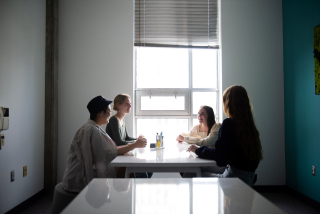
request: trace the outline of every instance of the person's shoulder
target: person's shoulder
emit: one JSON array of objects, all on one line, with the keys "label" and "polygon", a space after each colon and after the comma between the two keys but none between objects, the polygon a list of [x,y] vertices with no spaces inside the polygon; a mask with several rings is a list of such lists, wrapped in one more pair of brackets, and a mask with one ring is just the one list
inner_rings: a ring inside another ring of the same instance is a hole
[{"label": "person's shoulder", "polygon": [[193,129],[194,128],[199,128],[199,124],[195,125],[191,128]]},{"label": "person's shoulder", "polygon": [[194,131],[199,131],[199,124],[195,125],[190,129]]},{"label": "person's shoulder", "polygon": [[94,129],[95,126],[97,125],[93,120],[89,119],[88,120],[79,130],[83,130]]},{"label": "person's shoulder", "polygon": [[219,131],[221,126],[221,123],[215,123],[210,130],[210,133],[213,134],[218,134]]},{"label": "person's shoulder", "polygon": [[215,123],[213,127],[219,127],[220,128],[222,124],[220,123]]},{"label": "person's shoulder", "polygon": [[109,122],[110,123],[118,123],[118,119],[114,116],[116,115],[114,115],[110,117]]},{"label": "person's shoulder", "polygon": [[224,120],[221,126],[224,127],[234,127],[235,125],[232,119],[231,118],[228,118],[224,119]]},{"label": "person's shoulder", "polygon": [[223,124],[226,123],[233,123],[232,119],[230,118],[226,118],[225,120],[224,118]]},{"label": "person's shoulder", "polygon": [[117,120],[117,119],[114,114],[113,116],[111,116],[109,120]]},{"label": "person's shoulder", "polygon": [[89,119],[86,123],[79,128],[75,135],[75,138],[79,138],[77,137],[82,136],[90,134],[96,130],[97,130],[96,126],[97,124],[93,121]]},{"label": "person's shoulder", "polygon": [[211,131],[212,132],[216,130],[219,130],[222,124],[220,123],[216,123],[212,126]]},{"label": "person's shoulder", "polygon": [[95,131],[99,129],[99,128],[98,124],[93,121],[88,121],[86,124],[86,125],[85,129],[92,132],[93,131]]}]

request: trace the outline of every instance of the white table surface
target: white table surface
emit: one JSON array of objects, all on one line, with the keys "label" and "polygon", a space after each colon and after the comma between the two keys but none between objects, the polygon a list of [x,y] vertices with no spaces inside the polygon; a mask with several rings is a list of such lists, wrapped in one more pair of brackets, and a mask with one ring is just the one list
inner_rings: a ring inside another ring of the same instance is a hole
[{"label": "white table surface", "polygon": [[61,212],[65,214],[74,213],[82,213],[127,214],[131,213],[136,214],[149,214],[153,213],[162,214],[176,214],[181,213],[186,214],[191,213],[196,214],[217,213],[235,213],[239,214],[244,213],[248,214],[250,213],[269,214],[284,213],[278,208],[258,193],[248,186],[238,178],[194,178],[190,179],[184,178],[177,178],[173,179],[93,179],[68,206]]},{"label": "white table surface", "polygon": [[116,167],[127,167],[126,178],[132,172],[195,172],[200,177],[200,167],[207,166],[216,166],[216,162],[212,160],[209,160],[198,158],[196,154],[192,152],[186,152],[190,144],[184,143],[178,143],[173,141],[166,144],[163,149],[150,148],[149,144],[144,148],[135,149],[127,155],[119,155],[111,162],[111,166]]}]

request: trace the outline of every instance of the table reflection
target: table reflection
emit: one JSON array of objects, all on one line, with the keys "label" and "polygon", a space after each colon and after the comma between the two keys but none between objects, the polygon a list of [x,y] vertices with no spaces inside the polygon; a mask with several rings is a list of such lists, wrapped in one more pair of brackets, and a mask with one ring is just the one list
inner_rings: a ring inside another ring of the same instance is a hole
[{"label": "table reflection", "polygon": [[[88,184],[88,188],[86,194],[85,193],[85,198],[89,205],[90,205],[94,208],[98,209],[105,204],[105,203],[110,202],[110,187],[108,179],[107,179],[102,182],[91,182]],[[92,197],[92,196],[94,194],[98,197]]]},{"label": "table reflection", "polygon": [[164,162],[164,156],[163,158],[164,154],[164,150],[162,149],[157,149],[156,154],[156,161],[157,163],[161,163]]},{"label": "table reflection", "polygon": [[219,201],[223,200],[219,197],[219,187],[217,179],[200,179],[181,179],[178,183],[176,179],[154,180],[147,183],[140,180],[135,180],[135,213],[143,214],[150,213],[170,213],[174,214],[177,213],[192,213],[196,214],[215,213],[219,213]]},{"label": "table reflection", "polygon": [[113,187],[117,192],[122,193],[126,193],[130,191],[131,183],[131,179],[113,179]]},{"label": "table reflection", "polygon": [[193,179],[192,186],[192,190],[193,212],[194,214],[203,213],[213,213],[211,214],[221,213],[219,209],[219,203],[222,199],[221,196],[221,192],[219,192],[219,186],[218,179],[216,178],[195,178],[197,179]]},{"label": "table reflection", "polygon": [[[90,183],[85,191],[85,198],[87,203],[97,212],[105,210],[112,210],[116,213],[137,213],[141,214],[154,213],[172,214],[183,213],[218,213],[219,191],[217,179],[200,179],[148,179],[147,183],[145,179],[95,179],[95,182]],[[204,204],[208,204],[208,206],[203,206]]]},{"label": "table reflection", "polygon": [[217,213],[227,214],[232,213],[284,213],[261,196],[240,180],[236,178],[227,178],[223,179],[213,178],[198,178],[188,179],[176,178],[174,179],[94,179],[76,198],[62,213],[123,213],[145,214],[154,213],[158,214],[183,213],[183,214],[190,213],[196,214]]},{"label": "table reflection", "polygon": [[255,195],[255,191],[246,191],[247,186],[233,185],[232,183],[228,183],[223,180],[219,180],[219,190],[220,188],[222,202],[221,207],[223,207],[223,209],[221,213],[228,214],[235,213],[239,213],[239,210],[241,210],[241,213],[255,213],[253,209],[253,203]]},{"label": "table reflection", "polygon": [[193,188],[190,188],[191,183],[189,179],[182,180],[178,183],[173,179],[150,179],[150,182],[146,183],[141,179],[136,179],[134,183],[135,183],[135,197],[134,202],[135,206],[134,213],[139,213],[143,214],[152,213],[163,213],[167,214],[186,213],[190,213],[190,190]]}]

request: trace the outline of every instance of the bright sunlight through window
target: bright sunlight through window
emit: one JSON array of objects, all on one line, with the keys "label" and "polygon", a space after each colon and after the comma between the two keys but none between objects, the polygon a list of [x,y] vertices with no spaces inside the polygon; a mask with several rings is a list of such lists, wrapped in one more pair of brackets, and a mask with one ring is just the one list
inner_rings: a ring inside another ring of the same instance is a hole
[{"label": "bright sunlight through window", "polygon": [[219,98],[218,89],[219,84],[218,79],[218,67],[219,49],[197,49],[158,47],[135,47],[135,60],[136,64],[135,69],[136,80],[135,99],[135,110],[136,132],[137,136],[142,133],[147,138],[148,142],[154,142],[156,133],[163,130],[165,142],[175,142],[175,137],[184,132],[188,132],[194,125],[198,124],[197,116],[200,106],[207,105],[213,107],[218,122]]}]

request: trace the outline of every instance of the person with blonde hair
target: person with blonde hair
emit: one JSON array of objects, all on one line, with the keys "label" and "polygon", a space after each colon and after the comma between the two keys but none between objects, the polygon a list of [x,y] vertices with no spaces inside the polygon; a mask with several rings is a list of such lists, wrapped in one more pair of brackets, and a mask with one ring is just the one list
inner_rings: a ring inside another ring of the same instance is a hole
[{"label": "person with blonde hair", "polygon": [[90,114],[90,119],[77,131],[69,148],[67,163],[63,178],[64,190],[71,192],[79,192],[87,185],[88,185],[93,178],[117,178],[117,168],[110,166],[111,161],[115,159],[117,155],[122,155],[136,148],[145,148],[147,144],[146,138],[139,138],[129,145],[117,146],[104,130],[101,126],[108,123],[111,113],[110,105],[112,102],[101,96],[97,96],[88,103],[87,108]]},{"label": "person with blonde hair", "polygon": [[218,166],[228,166],[222,174],[210,174],[210,176],[223,178],[228,177],[238,177],[250,186],[253,186],[253,182],[256,170],[260,161],[263,159],[263,152],[258,131],[253,120],[252,107],[247,92],[243,86],[234,85],[225,90],[223,97],[223,105],[225,114],[228,116],[223,122],[219,132],[218,138],[215,144],[215,148],[209,148],[205,146],[201,147],[193,145],[188,148],[188,150],[196,153],[201,158],[215,160]]},{"label": "person with blonde hair", "polygon": [[[133,142],[138,139],[131,137],[128,135],[125,121],[125,115],[129,113],[130,113],[131,107],[131,99],[129,95],[127,94],[118,94],[114,99],[113,105],[113,109],[117,112],[115,115],[110,118],[109,122],[106,127],[106,132],[114,141],[117,145],[117,146],[126,145],[133,143]],[[141,178],[150,178],[152,175],[152,173],[135,173],[135,176]],[[145,136],[141,135],[137,138],[139,139],[144,137]]]},{"label": "person with blonde hair", "polygon": [[129,144],[127,143],[132,143],[137,138],[133,138],[128,135],[125,120],[125,114],[130,113],[131,107],[131,99],[129,95],[125,94],[119,94],[114,98],[113,107],[113,111],[114,109],[117,113],[111,117],[106,129],[107,134],[111,137],[118,146],[125,145]]}]

